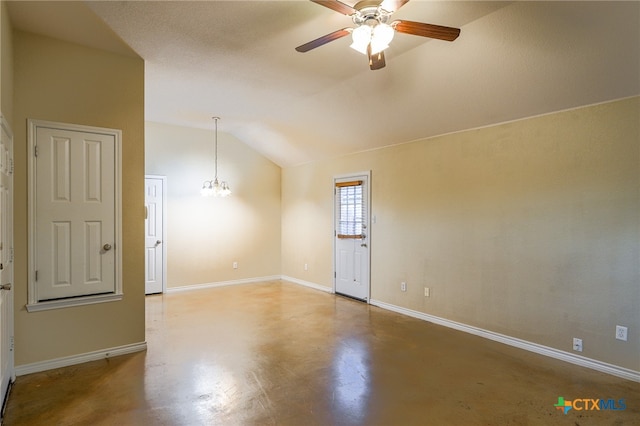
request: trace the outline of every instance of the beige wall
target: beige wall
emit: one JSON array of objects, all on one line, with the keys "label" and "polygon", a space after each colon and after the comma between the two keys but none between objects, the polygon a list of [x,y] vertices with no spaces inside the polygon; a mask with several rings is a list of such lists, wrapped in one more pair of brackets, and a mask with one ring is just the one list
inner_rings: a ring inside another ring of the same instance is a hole
[{"label": "beige wall", "polygon": [[[640,146],[640,99],[636,98],[598,105],[282,170],[229,135],[220,132],[219,175],[229,181],[234,193],[229,199],[202,199],[197,192],[203,179],[212,175],[211,147],[212,131],[146,123],[148,154],[144,162],[143,61],[20,32],[11,33],[2,2],[0,89],[1,106],[15,134],[15,310],[16,366],[24,364],[144,341],[143,173],[158,174],[168,177],[168,283],[170,287],[283,274],[330,288],[332,284],[333,176],[372,170],[372,210],[377,220],[371,230],[373,299],[571,352],[571,337],[584,339],[584,356],[640,371],[640,286]],[[26,313],[27,286],[26,118],[123,129],[124,301],[34,313]],[[621,342],[612,338],[616,323],[629,326],[629,342]],[[399,281],[408,282],[408,292],[399,292]],[[431,287],[431,298],[423,298],[424,286]],[[239,270],[232,270],[232,261],[239,261]]]},{"label": "beige wall", "polygon": [[[146,123],[146,173],[167,176],[167,207],[167,286],[171,287],[247,279],[279,275],[281,266],[280,233],[280,168],[229,134],[224,133],[224,118],[219,121],[218,146],[218,176],[230,184],[233,194],[225,199],[200,197],[201,182],[214,178],[213,142],[214,138],[213,121],[210,130],[189,128],[155,123]],[[234,261],[238,262],[238,269],[231,268]]]},{"label": "beige wall", "polygon": [[[372,277],[371,294],[373,299],[571,352],[572,337],[582,337],[585,357],[640,371],[640,215],[640,98],[633,98],[416,142],[283,170],[282,199],[282,241],[283,275],[332,287],[332,176],[371,169],[372,173],[372,213],[378,221],[371,228]],[[614,340],[615,324],[629,326],[629,342]],[[407,293],[400,292],[400,281],[408,282]],[[425,299],[423,287],[431,287],[431,297]],[[309,271],[303,271],[303,263],[310,263]]]},{"label": "beige wall", "polygon": [[[23,32],[15,31],[14,36],[14,118],[13,122],[15,158],[15,210],[15,362],[16,366],[130,344],[143,342],[145,338],[144,291],[144,188],[144,64],[142,59],[122,56]],[[27,299],[27,122],[28,118],[118,129],[122,130],[123,195],[123,301],[30,313],[25,310]]]},{"label": "beige wall", "polygon": [[0,107],[0,111],[7,121],[11,123],[13,119],[13,42],[12,27],[7,10],[6,1],[0,2]]}]

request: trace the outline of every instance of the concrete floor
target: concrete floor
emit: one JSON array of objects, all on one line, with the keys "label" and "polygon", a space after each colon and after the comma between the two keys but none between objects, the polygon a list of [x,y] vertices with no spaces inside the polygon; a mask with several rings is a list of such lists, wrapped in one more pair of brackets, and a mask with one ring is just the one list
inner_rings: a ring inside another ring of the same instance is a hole
[{"label": "concrete floor", "polygon": [[[640,425],[640,384],[600,373],[347,299],[292,284],[275,282],[209,289],[147,297],[147,333],[148,351],[19,377],[12,390],[5,415],[5,425],[517,425]],[[566,415],[554,407],[560,395],[567,400],[587,398],[625,399],[626,410],[570,410]]]}]

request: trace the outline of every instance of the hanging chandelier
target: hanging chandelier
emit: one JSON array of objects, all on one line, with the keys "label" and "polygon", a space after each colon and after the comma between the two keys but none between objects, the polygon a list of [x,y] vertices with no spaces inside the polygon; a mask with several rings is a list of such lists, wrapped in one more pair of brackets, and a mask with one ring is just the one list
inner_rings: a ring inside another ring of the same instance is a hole
[{"label": "hanging chandelier", "polygon": [[225,197],[231,194],[231,191],[227,183],[224,181],[219,182],[217,169],[218,145],[218,123],[219,117],[212,117],[215,123],[214,150],[214,180],[207,180],[203,182],[201,190],[201,195],[206,196]]}]

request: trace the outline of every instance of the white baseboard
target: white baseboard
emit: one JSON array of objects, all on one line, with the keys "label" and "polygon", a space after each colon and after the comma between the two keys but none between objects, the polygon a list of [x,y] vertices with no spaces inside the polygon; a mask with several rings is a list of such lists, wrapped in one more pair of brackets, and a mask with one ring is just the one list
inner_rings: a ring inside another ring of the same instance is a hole
[{"label": "white baseboard", "polygon": [[460,323],[446,319],[390,304],[372,299],[370,303],[381,308],[454,329],[475,335],[532,352],[609,374],[636,382],[640,382],[640,372],[574,354],[531,342]]},{"label": "white baseboard", "polygon": [[147,342],[138,343],[116,347],[65,357],[17,366],[15,368],[15,375],[20,376],[49,370],[83,363],[112,357],[147,350]]},{"label": "white baseboard", "polygon": [[287,276],[282,276],[281,279],[285,281],[291,282],[297,284],[311,288],[329,293],[334,293],[333,289],[325,286],[322,286],[312,282],[302,280]]},{"label": "white baseboard", "polygon": [[172,293],[188,291],[211,288],[235,285],[248,284],[262,282],[267,281],[280,280],[282,276],[278,275],[273,276],[259,277],[235,280],[215,282],[197,284],[189,285],[167,288],[165,293]]}]

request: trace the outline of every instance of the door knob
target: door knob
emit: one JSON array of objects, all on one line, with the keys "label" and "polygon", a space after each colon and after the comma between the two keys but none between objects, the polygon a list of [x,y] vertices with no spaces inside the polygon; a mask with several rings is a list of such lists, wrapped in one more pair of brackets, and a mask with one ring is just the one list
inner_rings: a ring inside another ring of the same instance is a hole
[{"label": "door knob", "polygon": [[103,247],[104,251],[108,251],[111,250],[112,246],[108,243],[105,243]]},{"label": "door knob", "polygon": [[0,285],[0,290],[11,290],[11,284],[9,283],[7,284]]},{"label": "door knob", "polygon": [[156,245],[158,245],[162,243],[162,241],[161,240],[157,240],[156,243]]}]

